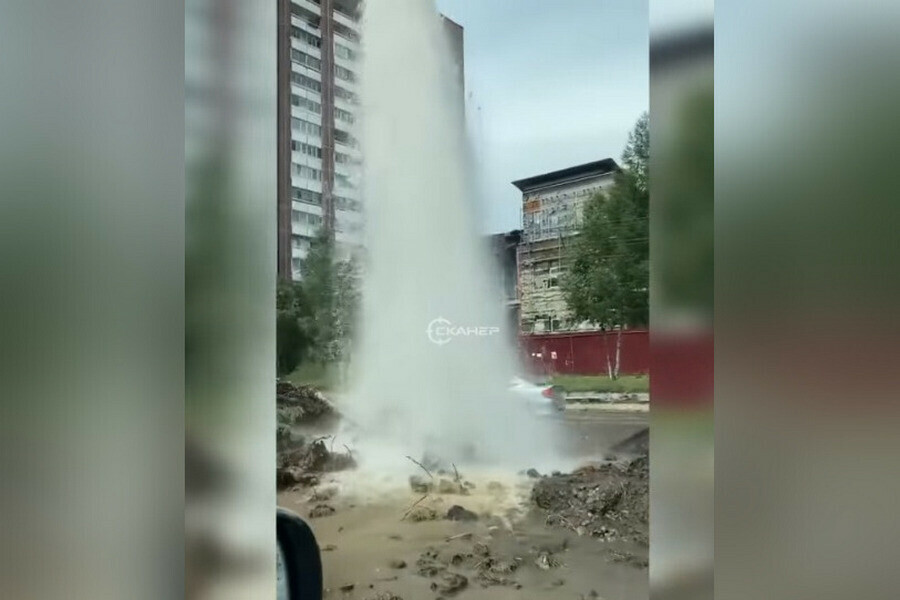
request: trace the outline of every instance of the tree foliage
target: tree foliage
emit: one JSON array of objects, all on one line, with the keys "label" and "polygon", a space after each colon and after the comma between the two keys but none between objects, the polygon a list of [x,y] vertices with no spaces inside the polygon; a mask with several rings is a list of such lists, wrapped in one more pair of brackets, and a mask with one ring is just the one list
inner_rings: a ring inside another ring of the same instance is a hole
[{"label": "tree foliage", "polygon": [[[648,119],[646,113],[638,121],[629,138],[629,143],[623,154],[624,169],[616,174],[614,183],[607,193],[600,192],[588,200],[584,207],[582,221],[578,236],[568,257],[569,267],[562,284],[569,308],[577,320],[595,323],[605,330],[621,329],[648,324],[649,318],[649,195],[647,187],[647,162],[649,155],[647,128]],[[617,350],[616,368],[610,368],[610,374],[616,377],[618,370],[618,354]]]},{"label": "tree foliage", "polygon": [[636,176],[628,170],[616,174],[615,183],[607,194],[599,193],[592,197],[584,207],[583,221],[563,284],[570,310],[578,320],[587,320],[609,329],[647,324],[649,316],[649,272],[648,195],[640,189]]},{"label": "tree foliage", "polygon": [[643,192],[647,193],[649,189],[649,154],[650,146],[649,113],[644,112],[639,118],[629,135],[628,141],[622,157],[624,167],[635,176],[638,189]]},{"label": "tree foliage", "polygon": [[282,282],[279,286],[277,302],[278,360],[279,375],[289,374],[304,360],[321,364],[342,362],[348,358],[360,297],[360,271],[355,259],[336,260],[333,240],[323,231],[312,240],[308,254],[301,264],[301,280],[296,282]]}]

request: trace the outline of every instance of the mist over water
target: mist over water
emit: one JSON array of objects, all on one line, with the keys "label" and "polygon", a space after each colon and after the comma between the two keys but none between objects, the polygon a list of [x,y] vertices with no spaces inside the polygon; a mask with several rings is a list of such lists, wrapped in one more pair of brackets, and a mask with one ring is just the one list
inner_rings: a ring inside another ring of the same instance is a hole
[{"label": "mist over water", "polygon": [[[521,468],[552,463],[554,423],[533,415],[522,399],[509,394],[509,380],[518,370],[502,302],[503,297],[485,236],[479,234],[477,198],[465,136],[463,94],[439,15],[431,2],[419,0],[367,0],[363,22],[361,77],[362,114],[358,128],[364,159],[367,252],[359,342],[351,366],[352,388],[345,411],[357,430],[355,442],[363,468],[411,468],[404,455],[419,458],[426,452],[459,465],[485,465]],[[463,335],[437,327],[463,327],[470,335]]]}]

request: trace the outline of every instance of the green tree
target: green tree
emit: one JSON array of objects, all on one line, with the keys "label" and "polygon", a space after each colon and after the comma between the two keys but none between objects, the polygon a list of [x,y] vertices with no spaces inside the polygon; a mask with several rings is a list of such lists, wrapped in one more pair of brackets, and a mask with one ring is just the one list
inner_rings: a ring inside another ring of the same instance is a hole
[{"label": "green tree", "polygon": [[308,325],[311,321],[310,316],[310,306],[305,297],[302,285],[298,282],[283,281],[278,284],[276,299],[276,333],[277,373],[279,377],[287,375],[294,371],[304,359],[308,352],[312,342],[312,338],[308,329]]},{"label": "green tree", "polygon": [[646,193],[649,189],[649,154],[650,146],[649,113],[644,112],[638,119],[634,127],[630,133],[626,147],[623,153],[622,160],[625,167],[635,176],[638,189]]},{"label": "green tree", "polygon": [[301,281],[281,283],[277,299],[278,361],[280,375],[289,374],[304,360],[324,365],[345,363],[349,358],[355,322],[360,302],[360,270],[355,259],[337,260],[333,240],[323,229],[312,241],[308,254],[301,264]]},{"label": "green tree", "polygon": [[333,241],[323,228],[311,241],[308,254],[301,264],[302,287],[305,300],[309,305],[308,319],[304,325],[311,336],[311,360],[320,364],[326,364],[333,359],[330,347],[335,336],[333,315],[337,288],[336,268]]},{"label": "green tree", "polygon": [[[569,268],[563,280],[563,289],[569,307],[576,319],[590,321],[598,325],[605,331],[617,331],[614,357],[604,336],[609,377],[618,378],[622,331],[628,327],[646,325],[649,320],[649,197],[647,189],[642,186],[640,169],[646,167],[646,151],[636,146],[642,143],[643,138],[640,132],[646,121],[646,114],[638,121],[625,152],[625,157],[639,157],[631,162],[635,169],[627,168],[616,174],[614,183],[607,193],[598,193],[586,202],[579,234],[568,259]],[[626,165],[630,159],[622,158]]]}]

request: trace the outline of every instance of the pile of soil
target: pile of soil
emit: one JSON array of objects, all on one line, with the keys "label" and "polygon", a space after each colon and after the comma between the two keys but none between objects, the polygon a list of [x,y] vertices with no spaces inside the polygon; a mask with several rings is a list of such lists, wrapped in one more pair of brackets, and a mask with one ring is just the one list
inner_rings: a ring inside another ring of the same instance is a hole
[{"label": "pile of soil", "polygon": [[302,441],[296,442],[290,450],[279,452],[277,459],[277,475],[278,489],[283,489],[297,484],[308,487],[317,485],[319,481],[318,474],[345,470],[356,466],[356,462],[351,451],[345,447],[343,451],[335,451],[326,441],[330,439],[333,443],[333,438],[319,438],[308,444]]},{"label": "pile of soil", "polygon": [[533,487],[531,497],[533,504],[545,512],[547,525],[567,528],[580,535],[588,535],[608,541],[615,540],[631,541],[648,546],[649,521],[649,466],[647,456],[643,455],[629,461],[584,467],[569,474],[555,474],[538,479]]},{"label": "pile of soil", "polygon": [[319,390],[309,386],[296,386],[287,382],[279,382],[276,386],[276,402],[278,421],[279,425],[322,425],[334,422],[339,418],[338,412]]},{"label": "pile of soil", "polygon": [[340,443],[336,451],[334,436],[318,437],[309,442],[306,435],[331,431],[340,419],[340,414],[319,390],[309,386],[299,386],[286,382],[279,382],[276,386],[277,436],[277,486],[279,490],[299,485],[309,487],[318,485],[320,473],[338,471],[354,467],[356,462],[351,451]]}]

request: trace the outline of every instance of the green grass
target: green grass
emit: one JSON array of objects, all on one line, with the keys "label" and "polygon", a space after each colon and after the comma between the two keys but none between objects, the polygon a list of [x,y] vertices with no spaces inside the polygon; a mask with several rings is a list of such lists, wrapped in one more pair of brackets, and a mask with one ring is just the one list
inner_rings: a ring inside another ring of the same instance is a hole
[{"label": "green grass", "polygon": [[282,379],[296,385],[306,385],[314,387],[323,391],[334,391],[339,387],[338,382],[339,381],[338,374],[335,367],[311,363],[304,363],[293,372]]},{"label": "green grass", "polygon": [[550,383],[561,386],[568,392],[602,392],[625,393],[644,393],[649,392],[649,378],[645,375],[622,375],[615,381],[604,375],[593,376],[579,375],[558,375],[550,378]]}]

